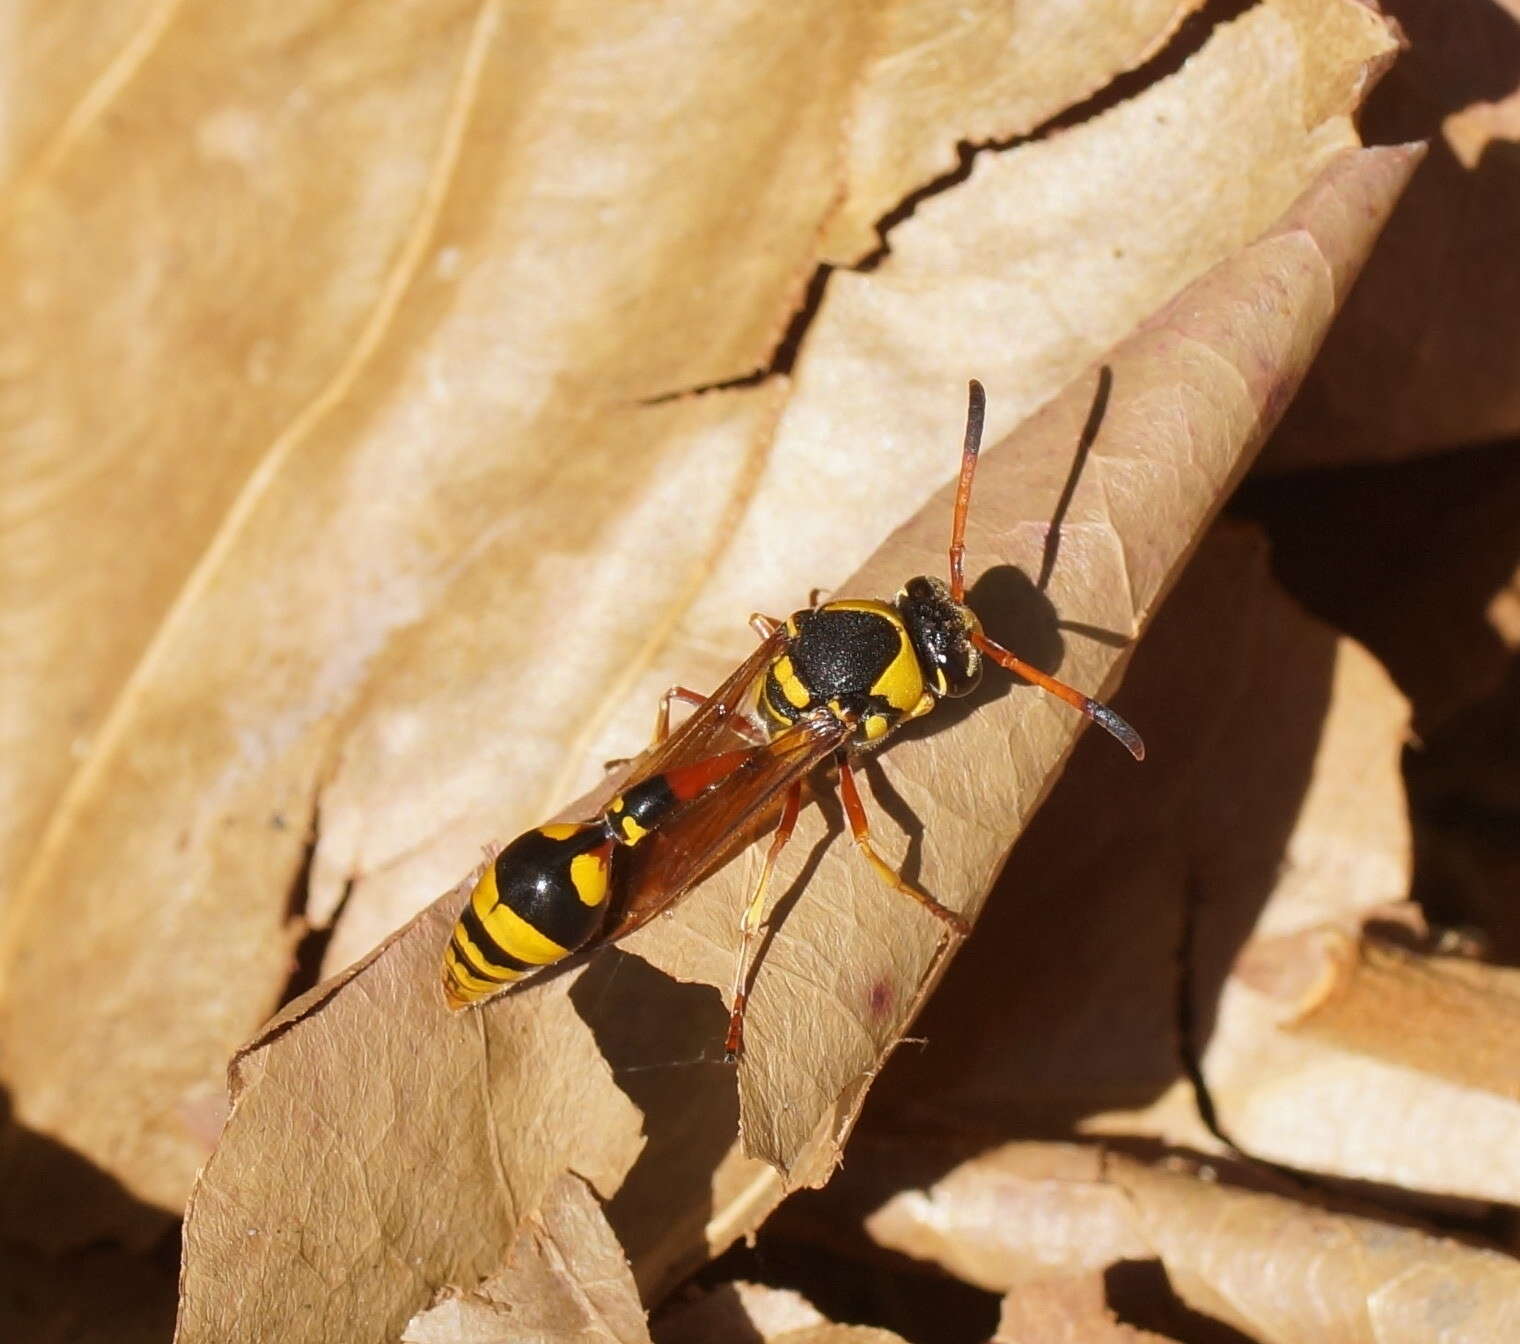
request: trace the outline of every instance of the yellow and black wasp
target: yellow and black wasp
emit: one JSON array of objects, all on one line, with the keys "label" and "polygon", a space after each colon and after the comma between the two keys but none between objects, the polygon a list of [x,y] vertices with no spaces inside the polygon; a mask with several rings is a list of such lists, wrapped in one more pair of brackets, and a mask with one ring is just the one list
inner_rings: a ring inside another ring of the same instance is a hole
[{"label": "yellow and black wasp", "polygon": [[[919,903],[958,937],[970,928],[962,917],[904,880],[875,850],[853,771],[853,758],[879,745],[903,724],[928,714],[941,699],[965,696],[980,683],[983,656],[1060,698],[1105,728],[1140,761],[1145,751],[1139,735],[1114,711],[1033,667],[989,638],[964,598],[964,532],[986,407],[983,388],[973,379],[949,552],[949,583],[924,575],[909,580],[892,601],[833,600],[795,612],[784,622],[752,616],[761,644],[710,697],[675,686],[661,699],[653,747],[635,762],[619,793],[592,819],[539,826],[507,845],[484,870],[459,918],[444,954],[443,984],[447,1001],[455,1010],[478,1003],[580,949],[623,936],[664,909],[780,810],[755,892],[743,911],[726,1051],[730,1059],[740,1054],[751,955],[773,869],[795,826],[806,776],[832,758],[854,843],[881,880]],[[693,713],[672,732],[669,707],[678,700],[695,705]]]}]

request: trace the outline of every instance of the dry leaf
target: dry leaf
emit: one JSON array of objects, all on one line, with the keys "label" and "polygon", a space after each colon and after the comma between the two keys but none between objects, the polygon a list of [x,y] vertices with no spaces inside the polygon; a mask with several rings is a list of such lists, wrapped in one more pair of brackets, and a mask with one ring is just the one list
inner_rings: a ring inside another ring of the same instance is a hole
[{"label": "dry leaf", "polygon": [[[70,1143],[147,1199],[177,1208],[206,1149],[181,1116],[217,1085],[227,1055],[279,1002],[303,925],[288,918],[318,788],[343,749],[338,716],[388,670],[395,633],[421,620],[444,649],[425,671],[453,709],[426,730],[389,718],[391,809],[423,809],[432,835],[470,798],[473,848],[490,838],[504,756],[535,756],[528,723],[558,724],[566,702],[595,702],[610,674],[596,641],[577,651],[564,635],[628,620],[618,657],[662,621],[723,542],[725,490],[743,499],[750,452],[764,444],[768,396],[640,408],[639,398],[749,369],[762,359],[812,263],[811,247],[832,194],[836,128],[852,81],[849,23],[731,10],[652,25],[653,7],[623,8],[619,24],[581,10],[419,3],[373,17],[315,5],[259,19],[234,9],[165,26],[129,83],[10,220],[5,271],[27,280],[15,363],[39,375],[8,466],[26,526],[0,530],[19,600],[6,616],[16,700],[30,708],[7,729],[7,821],[22,846],[49,820],[10,913],[8,1078],[21,1119]],[[471,702],[465,672],[557,607],[572,577],[586,599],[558,630],[554,679],[497,658],[494,703]],[[97,966],[89,1007],[45,988],[61,972],[50,931],[59,904],[79,911],[68,979]],[[79,1200],[60,1239],[139,1228],[136,1217]],[[718,505],[701,524],[669,536],[671,501],[697,489]],[[121,163],[156,169],[163,190],[139,191]],[[63,750],[74,739],[82,761],[61,799]],[[528,716],[498,740],[504,702]],[[151,425],[123,415],[153,391]],[[481,612],[495,613],[496,639],[476,642]],[[621,135],[617,117],[636,116],[647,135]],[[776,63],[747,58],[761,33]],[[602,567],[576,562],[601,545]]]},{"label": "dry leaf", "polygon": [[1058,113],[1067,113],[1122,72],[1134,69],[1161,48],[1201,0],[1160,0],[1070,8],[1059,5],[1008,5],[995,0],[951,6],[900,2],[880,6],[872,58],[864,67],[849,119],[844,198],[824,239],[824,255],[842,263],[854,263],[878,246],[877,222],[956,166],[962,147],[1027,136]]},{"label": "dry leaf", "polygon": [[1015,1132],[1093,1124],[1133,1133],[1137,1110],[1147,1114],[1144,1131],[1203,1148],[1215,1143],[1193,1105],[1184,1062],[1209,1031],[1211,1007],[1240,942],[1275,889],[1303,891],[1314,923],[1338,900],[1383,905],[1407,891],[1408,829],[1396,770],[1404,720],[1402,702],[1364,653],[1304,616],[1277,592],[1257,535],[1231,524],[1209,534],[1136,656],[1119,703],[1131,718],[1146,723],[1152,748],[1143,774],[1117,769],[1097,742],[1083,742],[1054,796],[1018,846],[983,917],[986,931],[969,945],[916,1029],[929,1045],[895,1057],[878,1093],[875,1123],[890,1129]]},{"label": "dry leaf", "polygon": [[[593,1194],[581,1181],[567,1175],[549,1192],[544,1207],[519,1226],[501,1269],[477,1285],[445,1290],[441,1301],[414,1317],[401,1333],[402,1344],[542,1344],[571,1339],[588,1344],[649,1344],[650,1337],[635,1285],[624,1255]],[[328,1337],[342,1337],[342,1325],[334,1321]]]},{"label": "dry leaf", "polygon": [[907,1344],[900,1335],[888,1330],[874,1327],[830,1324],[804,1328],[775,1336],[771,1344]]},{"label": "dry leaf", "polygon": [[1086,742],[1006,869],[977,933],[915,1029],[928,1046],[896,1056],[881,1080],[868,1126],[876,1132],[1100,1133],[1153,1138],[1203,1151],[1238,1150],[1299,1169],[1443,1195],[1515,1201],[1520,1114],[1512,1100],[1511,973],[1446,959],[1416,962],[1394,980],[1406,1012],[1372,991],[1326,1000],[1322,1016],[1285,1030],[1327,968],[1320,944],[1326,926],[1357,936],[1368,921],[1409,923],[1410,830],[1400,768],[1408,706],[1367,653],[1298,612],[1267,577],[1261,547],[1251,534],[1227,527],[1208,538],[1135,659],[1118,705],[1133,721],[1146,723],[1153,749],[1143,779],[1117,768],[1098,742]]},{"label": "dry leaf", "polygon": [[[1479,964],[1466,957],[1426,956],[1376,938],[1355,939],[1340,928],[1319,928],[1271,940],[1265,945],[1248,945],[1236,967],[1243,982],[1286,1002],[1288,1029],[1323,1042],[1513,1100],[1520,1097],[1520,971]],[[1291,981],[1262,981],[1252,971],[1266,959],[1291,968]]]},{"label": "dry leaf", "polygon": [[1303,1344],[1332,1339],[1345,1344],[1423,1344],[1431,1340],[1502,1340],[1520,1330],[1520,1267],[1509,1257],[1384,1223],[1313,1209],[1281,1197],[1227,1188],[1206,1169],[1159,1168],[1091,1150],[1014,1143],[971,1159],[930,1187],[896,1196],[868,1221],[873,1236],[892,1248],[937,1261],[960,1277],[1013,1294],[1048,1281],[1053,1273],[1082,1274],[1119,1261],[1156,1260],[1187,1307],[1265,1344]]},{"label": "dry leaf", "polygon": [[[331,1134],[341,1134],[344,1152],[367,1153],[384,1136],[386,1198],[408,1200],[403,1259],[454,1282],[466,1281],[512,1217],[528,1212],[562,1169],[588,1174],[605,1194],[620,1183],[636,1142],[613,1079],[638,1097],[652,1143],[628,1181],[656,1181],[659,1215],[685,1238],[681,1251],[625,1240],[646,1289],[703,1245],[737,1233],[780,1194],[769,1177],[725,1159],[733,1110],[727,1075],[714,1056],[723,1014],[713,991],[670,984],[614,952],[459,1019],[445,1013],[434,984],[439,950],[460,897],[454,892],[346,977],[293,1009],[242,1056],[232,1120],[194,1198],[187,1243],[186,1340],[204,1336],[204,1295],[227,1283],[234,1246],[245,1303],[256,1295],[274,1313],[290,1295],[289,1273],[309,1273],[309,1245],[299,1269],[278,1239],[262,1239],[256,1261],[239,1226],[278,1227],[285,1198],[268,1171],[274,1134],[282,1178],[328,1190],[313,1212],[332,1220],[327,1251],[370,1313],[399,1311],[416,1286],[378,1264],[357,1278],[349,1259],[357,1231],[373,1236],[369,1205],[339,1191],[372,1170],[347,1157],[335,1170]],[[1051,591],[1062,610],[1092,626],[1123,631],[1153,605],[1183,540],[1206,518],[1262,423],[1240,394],[1253,387],[1270,403],[1278,378],[1306,359],[1300,317],[1307,305],[1287,297],[1248,324],[1226,320],[1240,298],[1284,283],[1316,285],[1321,273],[1297,224],[1229,261],[1108,359],[1114,386],[1100,449],[1068,507],[1066,543],[1079,557],[1057,567]],[[919,912],[877,888],[837,846],[815,854],[826,827],[810,811],[800,832],[810,896],[789,912],[756,984],[750,1051],[741,1070],[747,1140],[794,1169],[800,1157],[826,1172],[866,1077],[899,1034],[932,967],[936,932]],[[998,689],[958,731],[904,743],[892,753],[894,786],[937,821],[923,841],[922,881],[933,891],[979,891],[1077,728],[1073,717],[1036,699]],[[1045,528],[1013,521],[1050,515],[1061,487],[1052,465],[1079,436],[1094,390],[1085,379],[985,458],[981,511],[970,534],[975,573],[997,560],[1037,568]],[[631,938],[626,945],[714,982],[731,969],[721,943],[751,872],[734,863],[687,899],[674,917]],[[949,500],[945,491],[875,559],[858,583],[875,590],[891,575],[938,567]],[[1293,218],[1310,224],[1322,199],[1337,216],[1365,171],[1380,190],[1394,187],[1408,159],[1376,154],[1339,160]],[[1072,647],[1073,680],[1098,686],[1118,654],[1111,644]],[[1003,758],[1011,741],[1023,744],[1008,768],[967,795],[963,762],[990,751]],[[410,1153],[459,1152],[462,1164],[409,1189]],[[353,1113],[354,1067],[388,1081],[386,1096]],[[1176,493],[1176,463],[1185,461],[1197,493]],[[1234,339],[1252,342],[1254,364],[1229,354]],[[498,1173],[490,1184],[468,1174],[471,1164]],[[862,1033],[854,1004],[873,1004]],[[1092,585],[1079,594],[1067,566]],[[328,1117],[311,1139],[309,1114]]]},{"label": "dry leaf", "polygon": [[[839,584],[952,467],[960,387],[973,371],[993,388],[993,439],[1071,383],[1007,450],[989,453],[970,534],[976,568],[1015,562],[1036,573],[1097,382],[1070,380],[1114,343],[1108,413],[1065,517],[1046,597],[1064,619],[1130,638],[1284,404],[1415,160],[1412,150],[1357,152],[1350,114],[1393,47],[1386,25],[1360,4],[1267,3],[1216,27],[1176,74],[1064,134],[994,155],[892,234],[893,255],[870,275],[837,274],[810,328],[795,380],[651,404],[651,398],[762,367],[833,222],[855,209],[840,146],[887,39],[875,6],[815,12],[526,9],[397,5],[381,24],[313,6],[269,16],[146,9],[59,134],[36,129],[0,245],[18,295],[5,364],[28,378],[7,470],[7,672],[7,872],[22,874],[4,929],[4,1051],[18,1121],[99,1167],[72,1198],[9,1199],[9,1225],[53,1243],[150,1233],[156,1208],[177,1208],[210,1139],[223,1059],[287,992],[297,942],[343,911],[332,958],[357,954],[470,868],[479,847],[549,813],[645,730],[652,695],[673,678],[704,685],[742,650],[744,611],[795,604],[812,583]],[[730,1150],[736,1103],[712,1052],[723,1011],[712,989],[675,985],[622,952],[456,1023],[434,1001],[442,906],[263,1033],[238,1062],[232,1123],[199,1191],[187,1253],[187,1339],[239,1297],[239,1328],[269,1329],[320,1290],[331,1313],[400,1326],[436,1284],[477,1280],[567,1169],[597,1186],[647,1288],[755,1224],[780,1191],[774,1177]],[[863,1088],[927,987],[935,933],[847,862],[815,811],[795,849],[810,890],[785,921],[758,983],[743,1106],[747,1142],[799,1180],[825,1175]],[[968,724],[894,749],[888,773],[927,831],[916,866],[930,889],[974,903],[1077,729],[1066,712],[1000,686]],[[678,976],[726,985],[735,899],[753,860],[732,866],[636,946]],[[873,590],[943,565],[943,494],[855,580]],[[1167,18],[1048,84],[1052,112],[1158,40]],[[1116,650],[1073,633],[1062,675],[1095,689],[1117,676]],[[956,98],[932,97],[931,147],[965,136]],[[930,89],[933,53],[909,46],[910,87]],[[986,798],[963,762],[1003,756]]]}]

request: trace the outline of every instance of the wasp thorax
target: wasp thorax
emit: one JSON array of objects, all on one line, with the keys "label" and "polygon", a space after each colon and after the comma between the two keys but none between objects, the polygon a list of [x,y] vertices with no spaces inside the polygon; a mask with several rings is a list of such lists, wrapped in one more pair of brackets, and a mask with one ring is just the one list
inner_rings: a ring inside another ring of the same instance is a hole
[{"label": "wasp thorax", "polygon": [[903,619],[932,688],[938,696],[959,697],[970,693],[979,683],[981,675],[981,654],[972,641],[972,635],[980,631],[980,623],[969,607],[952,599],[946,584],[931,576],[920,576],[910,580],[896,596],[895,605]]}]

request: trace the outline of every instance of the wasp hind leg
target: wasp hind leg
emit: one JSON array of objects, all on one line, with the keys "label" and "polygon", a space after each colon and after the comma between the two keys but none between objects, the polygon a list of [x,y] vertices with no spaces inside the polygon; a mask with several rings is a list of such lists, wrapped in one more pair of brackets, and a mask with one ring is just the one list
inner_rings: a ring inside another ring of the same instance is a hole
[{"label": "wasp hind leg", "polygon": [[725,1043],[725,1058],[731,1062],[739,1058],[743,1048],[743,1031],[753,940],[760,927],[770,880],[780,854],[791,837],[800,809],[802,780],[793,783],[787,791],[780,820],[771,840],[756,888],[740,918],[741,941],[733,986],[731,1016]]},{"label": "wasp hind leg", "polygon": [[855,782],[853,770],[846,752],[840,751],[837,757],[839,772],[840,792],[855,844],[875,872],[887,886],[910,897],[936,917],[958,938],[970,933],[970,925],[963,916],[951,910],[909,883],[883,859],[871,843],[868,819]]},{"label": "wasp hind leg", "polygon": [[670,728],[670,710],[673,702],[678,701],[696,707],[706,703],[707,697],[684,686],[676,685],[667,689],[660,697],[657,713],[655,729],[651,745],[656,747],[668,737]]},{"label": "wasp hind leg", "polygon": [[[658,704],[655,729],[650,745],[651,749],[660,745],[669,736],[670,708],[672,703],[678,701],[694,706],[701,706],[708,698],[684,686],[677,685],[669,688],[661,695]],[[633,757],[610,758],[603,762],[603,771],[608,774],[627,766],[633,761]]]}]

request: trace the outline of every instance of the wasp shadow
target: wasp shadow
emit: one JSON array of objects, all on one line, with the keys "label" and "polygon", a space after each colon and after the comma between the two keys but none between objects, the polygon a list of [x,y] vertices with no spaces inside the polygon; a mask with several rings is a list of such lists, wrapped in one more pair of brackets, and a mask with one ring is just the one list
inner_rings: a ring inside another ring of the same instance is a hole
[{"label": "wasp shadow", "polygon": [[[1047,594],[1022,568],[1003,564],[983,573],[968,593],[968,602],[991,638],[1043,672],[1057,676],[1065,659],[1067,637],[1090,639],[1116,648],[1130,643],[1128,635],[1089,625],[1062,621]],[[954,730],[985,707],[1018,691],[1044,695],[1025,679],[987,662],[979,686],[966,698],[941,700],[934,713],[905,726],[893,740],[911,740]],[[865,758],[864,769],[875,803],[908,840],[901,868],[902,876],[916,884],[921,870],[924,823],[891,782],[890,743],[884,757],[876,754]]]},{"label": "wasp shadow", "polygon": [[174,1325],[179,1253],[179,1220],[175,1214],[137,1199],[111,1174],[71,1148],[17,1121],[7,1093],[0,1087],[0,1339],[65,1339],[91,1344],[97,1341],[167,1339]]},{"label": "wasp shadow", "polygon": [[641,1289],[652,1300],[677,1279],[697,1268],[706,1258],[704,1228],[713,1215],[712,1188],[714,1173],[729,1151],[738,1128],[738,1100],[733,1066],[723,1061],[722,1046],[728,1015],[718,991],[708,986],[678,982],[634,954],[610,946],[600,950],[570,990],[570,998],[589,1027],[616,1083],[642,1114],[645,1145],[605,1212],[630,1260],[644,1271]]}]

